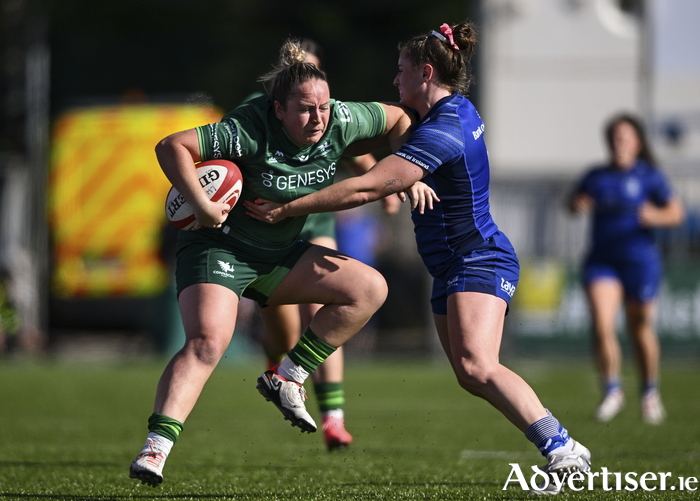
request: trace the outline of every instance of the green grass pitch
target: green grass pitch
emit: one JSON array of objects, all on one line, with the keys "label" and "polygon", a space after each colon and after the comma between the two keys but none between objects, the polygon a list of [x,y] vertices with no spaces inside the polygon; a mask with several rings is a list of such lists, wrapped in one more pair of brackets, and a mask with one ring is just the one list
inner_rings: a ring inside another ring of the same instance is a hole
[{"label": "green grass pitch", "polygon": [[[136,499],[183,500],[437,500],[529,499],[515,483],[502,490],[511,470],[509,463],[519,463],[524,473],[544,461],[531,444],[493,408],[459,388],[445,361],[365,362],[349,360],[346,369],[346,422],[356,441],[346,451],[326,452],[320,432],[309,436],[290,426],[271,403],[265,402],[254,388],[263,363],[224,363],[214,372],[166,465],[164,484],[153,489],[128,478],[128,466],[145,439],[155,386],[165,362],[161,360],[129,364],[23,363],[10,360],[0,364],[0,499],[34,500],[113,501]],[[594,454],[594,472],[604,466],[616,472],[671,472],[674,477],[700,477],[700,373],[695,360],[664,360],[662,386],[669,418],[663,426],[642,425],[639,416],[636,376],[629,367],[624,375],[629,403],[621,415],[609,424],[594,423],[590,414],[598,399],[596,376],[590,360],[574,359],[561,364],[516,360],[509,364],[533,386],[547,408]],[[661,500],[698,499],[698,491],[605,491],[599,481],[594,491],[566,492],[563,497],[601,500],[636,499]],[[307,407],[317,417],[312,389]]]}]

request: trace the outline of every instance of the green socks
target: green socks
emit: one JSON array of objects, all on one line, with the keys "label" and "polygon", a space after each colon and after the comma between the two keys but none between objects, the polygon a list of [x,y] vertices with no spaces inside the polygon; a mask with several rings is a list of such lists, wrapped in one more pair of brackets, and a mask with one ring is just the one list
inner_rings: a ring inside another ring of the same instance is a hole
[{"label": "green socks", "polygon": [[288,354],[288,358],[296,365],[300,366],[310,374],[326,359],[337,349],[319,338],[308,328],[295,346]]},{"label": "green socks", "polygon": [[181,422],[159,413],[153,413],[148,420],[148,428],[150,432],[155,433],[170,440],[174,443],[176,442],[184,426]]},{"label": "green socks", "polygon": [[345,402],[344,395],[344,389],[342,381],[337,383],[323,383],[315,384],[314,387],[315,394],[318,402],[320,412],[325,413],[332,410],[342,410]]}]

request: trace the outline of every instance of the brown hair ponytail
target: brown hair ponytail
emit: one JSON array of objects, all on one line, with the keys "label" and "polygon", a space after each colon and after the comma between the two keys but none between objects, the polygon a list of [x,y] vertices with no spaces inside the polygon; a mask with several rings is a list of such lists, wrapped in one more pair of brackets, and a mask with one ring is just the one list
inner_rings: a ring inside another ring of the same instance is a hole
[{"label": "brown hair ponytail", "polygon": [[427,34],[417,36],[405,43],[399,45],[400,54],[409,59],[416,66],[427,63],[431,64],[436,70],[439,84],[451,92],[466,95],[473,81],[470,62],[471,58],[475,52],[477,37],[476,29],[473,24],[466,22],[451,26],[444,23],[439,30],[434,30]]},{"label": "brown hair ponytail", "polygon": [[280,50],[278,62],[274,65],[272,70],[257,79],[267,87],[271,83],[269,93],[273,102],[278,101],[284,108],[292,88],[308,81],[316,79],[327,81],[326,74],[313,64],[305,62],[306,57],[303,42],[295,39],[288,39],[283,44]]}]

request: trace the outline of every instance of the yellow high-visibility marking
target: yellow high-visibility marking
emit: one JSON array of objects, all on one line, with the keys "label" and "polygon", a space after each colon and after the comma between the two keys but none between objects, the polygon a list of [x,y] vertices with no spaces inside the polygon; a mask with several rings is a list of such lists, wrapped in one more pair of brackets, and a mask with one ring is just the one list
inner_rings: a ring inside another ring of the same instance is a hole
[{"label": "yellow high-visibility marking", "polygon": [[49,217],[55,265],[52,280],[53,292],[62,297],[149,296],[160,294],[168,284],[170,272],[160,256],[163,226],[168,224],[164,212],[164,202],[170,184],[160,169],[154,151],[157,142],[175,132],[218,121],[222,114],[216,108],[188,105],[136,104],[75,109],[64,113],[56,122],[53,130],[49,184]]}]

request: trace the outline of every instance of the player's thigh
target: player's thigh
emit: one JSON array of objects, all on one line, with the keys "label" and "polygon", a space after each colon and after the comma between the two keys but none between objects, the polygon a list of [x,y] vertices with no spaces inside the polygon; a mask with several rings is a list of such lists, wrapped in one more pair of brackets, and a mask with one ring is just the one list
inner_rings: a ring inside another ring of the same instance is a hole
[{"label": "player's thigh", "polygon": [[622,283],[617,278],[610,276],[599,276],[586,283],[586,293],[593,318],[596,327],[600,327],[609,328],[614,325],[624,294]]},{"label": "player's thigh", "polygon": [[434,322],[440,343],[450,363],[452,363],[452,355],[450,345],[447,315],[443,314],[434,313],[433,316]]},{"label": "player's thigh", "polygon": [[[300,304],[297,313],[300,317],[301,323],[300,330],[306,328],[311,322],[316,312],[320,309],[321,305],[319,304]],[[328,248],[328,249],[337,250],[337,243],[334,237],[324,235],[320,235],[309,239],[308,241],[312,244]]]},{"label": "player's thigh", "polygon": [[311,246],[301,257],[269,297],[268,304],[290,304],[307,303],[330,304],[347,304],[360,302],[381,303],[385,300],[387,292],[386,281],[378,271],[356,260],[331,249],[319,246]]},{"label": "player's thigh", "polygon": [[461,292],[451,294],[447,299],[447,321],[449,342],[453,357],[467,358],[479,363],[494,363],[498,361],[505,316],[508,305],[505,300],[494,295],[477,292]]},{"label": "player's thigh", "polygon": [[239,300],[238,296],[231,289],[217,284],[207,283],[201,283],[189,286],[180,293],[178,300],[185,333],[188,340],[199,338],[224,345],[224,349],[228,345],[235,329]]},{"label": "player's thigh", "polygon": [[287,304],[283,305],[271,305],[260,309],[260,314],[266,329],[266,335],[270,338],[283,345],[291,348],[296,342],[300,336],[301,326],[299,307],[294,304]]},{"label": "player's thigh", "polygon": [[657,304],[656,300],[652,299],[645,301],[631,298],[625,301],[625,307],[626,319],[629,332],[634,337],[640,337],[649,332],[653,332],[654,326],[654,319],[656,312]]}]

